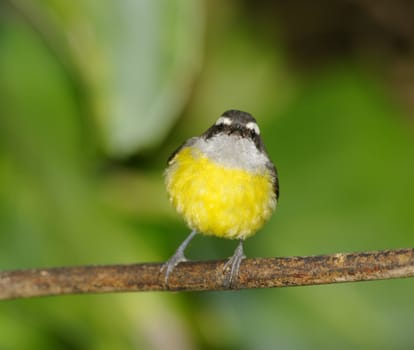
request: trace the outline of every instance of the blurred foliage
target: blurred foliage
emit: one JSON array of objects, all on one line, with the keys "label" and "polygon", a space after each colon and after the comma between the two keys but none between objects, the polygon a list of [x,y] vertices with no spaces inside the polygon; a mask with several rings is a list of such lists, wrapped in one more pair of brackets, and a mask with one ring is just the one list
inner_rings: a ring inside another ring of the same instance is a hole
[{"label": "blurred foliage", "polygon": [[[259,121],[267,149],[280,171],[281,197],[277,213],[261,232],[246,243],[247,256],[307,255],[335,252],[410,247],[414,222],[411,203],[414,196],[414,148],[412,120],[393,99],[394,93],[380,73],[381,64],[375,60],[368,65],[345,55],[306,72],[293,70],[283,40],[277,40],[278,22],[260,22],[263,10],[254,15],[238,2],[156,1],[95,2],[29,1],[0,1],[0,267],[9,269],[82,264],[124,263],[165,260],[189,232],[182,221],[170,208],[163,185],[162,172],[169,153],[186,138],[203,132],[225,109],[234,108],[250,111]],[[278,290],[179,294],[136,294],[73,296],[12,301],[0,303],[0,349],[319,349],[323,348],[410,349],[414,344],[412,324],[414,282],[410,279]],[[187,252],[194,259],[222,258],[231,254],[236,242],[198,236]]]}]

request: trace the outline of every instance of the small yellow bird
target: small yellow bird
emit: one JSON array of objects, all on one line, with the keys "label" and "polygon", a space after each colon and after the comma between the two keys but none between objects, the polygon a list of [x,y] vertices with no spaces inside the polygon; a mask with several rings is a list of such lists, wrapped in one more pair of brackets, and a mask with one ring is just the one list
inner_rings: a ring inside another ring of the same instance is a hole
[{"label": "small yellow bird", "polygon": [[245,258],[243,250],[243,241],[257,232],[270,217],[276,206],[279,193],[279,185],[277,171],[267,154],[260,136],[260,130],[254,118],[248,113],[236,110],[227,110],[202,136],[190,138],[170,156],[165,174],[166,186],[170,201],[192,230],[190,234],[178,248],[175,253],[163,266],[161,271],[165,271],[165,283],[176,266],[186,260],[183,252],[197,233],[232,239],[238,239],[239,243],[233,255],[225,265],[223,272],[230,268],[230,272],[225,276],[224,285],[230,286],[238,274],[241,261]]}]

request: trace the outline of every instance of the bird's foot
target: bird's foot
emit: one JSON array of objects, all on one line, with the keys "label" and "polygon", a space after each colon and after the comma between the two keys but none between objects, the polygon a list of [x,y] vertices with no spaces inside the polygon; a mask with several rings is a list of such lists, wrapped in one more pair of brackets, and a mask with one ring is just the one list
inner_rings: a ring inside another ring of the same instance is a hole
[{"label": "bird's foot", "polygon": [[[232,288],[233,284],[233,282],[237,279],[240,267],[241,261],[247,257],[244,255],[243,246],[243,241],[240,241],[240,242],[235,251],[232,257],[230,257],[228,261],[225,264],[223,268],[223,274],[225,274],[223,282],[224,287],[227,288]],[[229,270],[230,268],[230,271],[226,271]]]},{"label": "bird's foot", "polygon": [[164,273],[164,281],[166,285],[168,284],[168,280],[171,274],[175,268],[179,263],[187,261],[186,257],[184,255],[183,251],[179,250],[177,250],[173,256],[163,264],[160,270],[161,273]]},{"label": "bird's foot", "polygon": [[194,229],[187,238],[183,241],[174,254],[167,262],[163,264],[160,270],[161,273],[164,273],[164,281],[167,286],[169,277],[175,268],[179,263],[187,261],[186,257],[184,255],[184,251],[190,242],[194,237],[197,233]]}]

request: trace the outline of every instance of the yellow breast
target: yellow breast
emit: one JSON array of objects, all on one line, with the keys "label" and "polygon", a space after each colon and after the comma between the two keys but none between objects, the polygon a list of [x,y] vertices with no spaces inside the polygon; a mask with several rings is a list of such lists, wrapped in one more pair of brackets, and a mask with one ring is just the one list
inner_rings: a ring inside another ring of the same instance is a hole
[{"label": "yellow breast", "polygon": [[254,234],[270,217],[276,205],[276,201],[271,174],[265,167],[261,173],[254,173],[241,169],[226,167],[210,160],[198,150],[192,147],[188,147],[181,150],[176,156],[166,172],[166,182],[168,194],[173,205],[184,218],[189,226],[200,233],[233,239],[237,238],[244,239]]}]

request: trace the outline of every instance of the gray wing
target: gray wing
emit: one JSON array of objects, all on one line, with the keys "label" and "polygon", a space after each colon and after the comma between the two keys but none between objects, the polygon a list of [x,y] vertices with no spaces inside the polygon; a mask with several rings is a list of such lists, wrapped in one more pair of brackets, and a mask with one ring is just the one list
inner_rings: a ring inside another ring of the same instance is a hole
[{"label": "gray wing", "polygon": [[278,173],[276,168],[274,164],[270,161],[269,161],[267,165],[267,167],[270,171],[272,175],[273,181],[273,188],[276,198],[277,201],[279,197],[279,182]]}]

